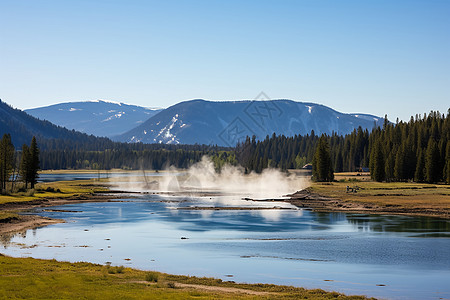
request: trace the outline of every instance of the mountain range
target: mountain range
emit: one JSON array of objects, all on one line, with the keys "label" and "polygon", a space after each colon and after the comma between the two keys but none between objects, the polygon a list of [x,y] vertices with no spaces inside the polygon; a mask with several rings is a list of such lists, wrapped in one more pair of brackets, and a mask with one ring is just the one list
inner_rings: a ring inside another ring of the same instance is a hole
[{"label": "mountain range", "polygon": [[24,110],[29,114],[42,120],[46,120],[63,127],[98,136],[102,136],[109,137],[127,132],[145,121],[149,118],[161,111],[161,109],[153,109],[116,102],[101,100],[95,100],[93,101],[67,102],[53,105]]},{"label": "mountain range", "polygon": [[165,109],[152,109],[121,103],[112,103],[108,101],[70,102],[26,110],[27,113],[13,108],[1,101],[0,106],[0,133],[10,132],[19,144],[26,142],[34,135],[46,138],[56,138],[75,139],[88,136],[75,131],[109,137],[115,141],[133,143],[137,142],[167,144],[198,144],[228,146],[234,146],[237,142],[242,141],[248,136],[255,136],[258,140],[273,134],[289,136],[310,134],[313,129],[316,134],[347,134],[359,127],[370,130],[375,124],[382,127],[384,119],[369,114],[347,114],[338,112],[326,106],[313,103],[287,100],[249,101],[209,101],[198,99],[181,102]]},{"label": "mountain range", "polygon": [[365,129],[372,129],[375,124],[382,126],[384,119],[376,116],[365,114],[343,114],[323,105],[289,100],[249,101],[221,101],[192,100],[182,102],[165,109],[135,128],[121,135],[112,138],[117,141],[126,142],[160,143],[173,144],[201,144],[227,146],[235,146],[238,141],[242,141],[247,136],[255,136],[258,140],[274,133],[278,135],[292,136],[296,134],[303,135],[310,134],[312,129],[317,134],[330,134],[334,132],[341,135],[349,133],[360,126]]}]

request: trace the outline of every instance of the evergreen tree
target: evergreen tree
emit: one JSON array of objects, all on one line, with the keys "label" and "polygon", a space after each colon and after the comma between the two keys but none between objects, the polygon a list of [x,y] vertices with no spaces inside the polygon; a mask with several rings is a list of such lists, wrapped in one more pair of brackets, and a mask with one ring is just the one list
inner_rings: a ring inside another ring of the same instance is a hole
[{"label": "evergreen tree", "polygon": [[9,180],[13,169],[14,159],[14,154],[15,150],[13,145],[11,141],[11,136],[5,133],[0,141],[0,188],[2,193],[4,193],[6,189],[6,184]]},{"label": "evergreen tree", "polygon": [[30,164],[30,154],[29,147],[25,144],[23,144],[22,148],[22,152],[21,156],[19,173],[22,181],[24,181],[25,185],[25,189],[29,188],[28,187],[29,180],[30,176],[29,174]]},{"label": "evergreen tree", "polygon": [[21,177],[25,184],[25,188],[27,188],[29,182],[32,189],[33,189],[37,181],[38,176],[38,172],[40,168],[39,150],[37,144],[36,139],[37,138],[33,137],[29,148],[25,143],[22,147],[22,155],[20,165],[20,173]]},{"label": "evergreen tree", "polygon": [[385,168],[384,155],[382,150],[382,146],[380,141],[376,141],[375,145],[373,149],[373,153],[372,160],[373,160],[372,165],[371,175],[372,179],[373,179],[379,182],[385,180]]},{"label": "evergreen tree", "polygon": [[426,161],[425,159],[426,165],[425,164],[426,172],[426,181],[429,183],[434,183],[439,181],[441,176],[440,172],[439,171],[440,167],[439,166],[440,155],[439,150],[435,141],[433,137],[430,137],[426,153]]},{"label": "evergreen tree", "polygon": [[335,171],[338,172],[342,172],[343,170],[343,158],[341,150],[340,152],[339,150],[336,156],[335,163]]},{"label": "evergreen tree", "polygon": [[38,176],[38,171],[40,170],[39,149],[37,145],[36,138],[33,136],[30,146],[30,166],[29,181],[31,185],[32,190],[33,189],[36,182],[37,182]]},{"label": "evergreen tree", "polygon": [[446,152],[446,162],[444,170],[444,177],[447,184],[450,184],[450,141],[447,141]]},{"label": "evergreen tree", "polygon": [[421,148],[420,148],[418,153],[418,157],[416,167],[414,178],[415,181],[418,182],[424,182],[425,178],[424,174],[425,172],[425,160],[423,152]]},{"label": "evergreen tree", "polygon": [[327,182],[333,181],[334,177],[334,173],[332,164],[331,160],[330,151],[327,139],[325,135],[322,135],[319,140],[315,153],[313,161],[313,177],[315,181],[329,181]]},{"label": "evergreen tree", "polygon": [[387,182],[390,182],[394,180],[394,175],[395,161],[394,157],[396,157],[396,156],[392,150],[390,154],[389,154],[385,164],[385,178]]},{"label": "evergreen tree", "polygon": [[399,181],[403,180],[405,175],[404,172],[404,158],[405,160],[404,153],[404,148],[402,147],[400,147],[397,152],[395,159],[394,174],[395,179],[398,181]]}]

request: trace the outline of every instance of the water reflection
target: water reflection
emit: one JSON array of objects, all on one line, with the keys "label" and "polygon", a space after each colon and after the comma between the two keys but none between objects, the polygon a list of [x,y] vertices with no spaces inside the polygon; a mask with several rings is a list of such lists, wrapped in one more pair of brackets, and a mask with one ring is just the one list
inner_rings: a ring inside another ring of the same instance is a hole
[{"label": "water reflection", "polygon": [[450,221],[438,218],[420,217],[416,217],[392,215],[372,215],[352,214],[348,214],[346,218],[348,222],[355,225],[358,230],[364,231],[410,233],[422,233],[416,236],[419,237],[426,237],[428,232],[433,237],[432,233],[441,232],[450,232]]}]

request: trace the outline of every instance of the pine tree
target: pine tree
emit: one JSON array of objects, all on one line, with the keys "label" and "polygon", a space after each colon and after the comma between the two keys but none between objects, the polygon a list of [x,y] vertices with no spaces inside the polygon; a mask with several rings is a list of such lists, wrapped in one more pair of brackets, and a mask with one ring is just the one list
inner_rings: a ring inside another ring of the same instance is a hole
[{"label": "pine tree", "polygon": [[[444,176],[447,184],[450,184],[450,141],[447,141],[446,152],[446,162],[444,170]],[[449,111],[450,113],[450,108]]]},{"label": "pine tree", "polygon": [[14,154],[15,150],[13,145],[11,141],[11,136],[8,134],[4,134],[2,139],[0,141],[0,189],[3,194],[6,188],[6,184],[9,180],[13,169],[14,159]]},{"label": "pine tree", "polygon": [[390,181],[394,180],[394,174],[395,158],[394,160],[395,155],[393,151],[392,150],[390,154],[389,154],[385,164],[385,177],[386,181],[390,182]]},{"label": "pine tree", "polygon": [[441,176],[440,172],[439,171],[439,165],[440,155],[439,150],[435,141],[433,137],[430,137],[426,153],[426,161],[425,159],[426,165],[425,164],[426,170],[426,181],[429,183],[433,183],[438,182]]},{"label": "pine tree", "polygon": [[402,147],[400,147],[397,152],[395,159],[394,174],[396,181],[400,181],[404,179],[404,155],[404,148]]},{"label": "pine tree", "polygon": [[334,177],[334,173],[332,164],[331,159],[330,151],[326,135],[322,135],[319,140],[314,156],[313,163],[313,177],[315,181],[329,181],[327,182],[333,181]]},{"label": "pine tree", "polygon": [[421,148],[419,148],[418,156],[415,173],[414,178],[416,182],[424,182],[425,176],[424,177],[425,167],[425,160],[423,152]]},{"label": "pine tree", "polygon": [[383,154],[381,142],[379,140],[375,142],[375,145],[372,151],[373,151],[372,160],[372,164],[371,177],[376,181],[380,182],[384,180],[385,180],[385,167],[384,154]]},{"label": "pine tree", "polygon": [[20,168],[19,173],[22,181],[24,181],[25,185],[25,189],[29,188],[28,187],[29,179],[29,172],[30,166],[29,168],[30,162],[30,154],[29,147],[25,144],[23,144],[22,148],[22,152],[20,164]]},{"label": "pine tree", "polygon": [[38,172],[40,168],[39,151],[36,140],[37,139],[33,136],[30,146],[30,166],[29,181],[31,185],[32,190],[33,189],[36,182],[37,182],[38,176]]}]

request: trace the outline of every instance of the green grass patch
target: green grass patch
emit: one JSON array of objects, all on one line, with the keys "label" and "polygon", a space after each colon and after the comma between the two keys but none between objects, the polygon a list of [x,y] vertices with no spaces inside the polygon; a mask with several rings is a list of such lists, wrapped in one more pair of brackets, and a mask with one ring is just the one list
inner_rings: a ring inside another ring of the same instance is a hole
[{"label": "green grass patch", "polygon": [[99,191],[107,191],[108,189],[105,185],[106,180],[96,180],[92,179],[90,180],[68,181],[62,181],[47,183],[38,183],[35,187],[35,189],[24,190],[18,189],[20,191],[6,195],[0,195],[0,204],[26,202],[44,199],[67,198],[71,198],[85,194],[92,194]]},{"label": "green grass patch", "polygon": [[[261,284],[239,284],[224,282],[211,278],[203,278],[171,275],[157,272],[148,272],[122,267],[120,272],[109,273],[109,270],[120,270],[115,267],[81,262],[75,263],[61,262],[28,258],[13,258],[0,255],[0,298],[7,299],[112,299],[248,299],[368,299],[361,296],[347,296],[333,292],[326,292],[322,290],[308,290],[301,288]],[[227,291],[227,286],[261,293],[256,295]],[[199,285],[195,287],[178,287],[176,283],[185,283]],[[202,289],[201,286],[214,286],[218,288],[211,290]]]}]

